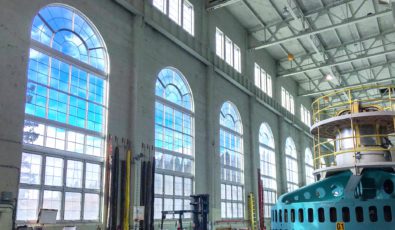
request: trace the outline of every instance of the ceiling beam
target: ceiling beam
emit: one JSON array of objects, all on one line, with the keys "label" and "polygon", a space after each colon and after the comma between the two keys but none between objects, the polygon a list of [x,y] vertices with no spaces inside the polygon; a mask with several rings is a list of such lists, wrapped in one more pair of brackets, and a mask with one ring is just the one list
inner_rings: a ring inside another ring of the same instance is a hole
[{"label": "ceiling beam", "polygon": [[[343,87],[339,87],[335,89],[337,90],[341,90],[353,87],[364,86],[380,83],[391,81],[394,79],[390,77],[391,78],[380,79],[367,82],[364,82],[347,86]],[[318,92],[314,91],[311,91],[300,94],[297,96],[314,96],[320,94],[324,94],[333,92],[333,89],[330,89],[326,90],[322,90]]]},{"label": "ceiling beam", "polygon": [[[395,29],[391,29],[378,34],[369,36],[356,40],[345,42],[338,46],[329,47],[326,49],[322,51],[322,52],[326,53],[333,50],[344,50],[348,47],[347,46],[358,43],[362,43],[369,40],[373,39],[377,40],[378,39],[382,40],[384,37],[385,36],[390,34],[395,33]],[[295,54],[294,59],[304,59],[311,58],[311,54],[312,55],[316,52],[309,52],[311,53],[307,53],[296,55]],[[287,58],[282,58],[284,59],[280,59],[279,62],[289,62]]]},{"label": "ceiling beam", "polygon": [[307,72],[322,69],[320,68],[325,68],[344,64],[360,60],[369,59],[367,58],[372,58],[393,53],[395,53],[395,49],[391,49],[393,50],[384,51],[372,54],[358,56],[358,57],[340,61],[331,62],[329,63],[325,63],[321,65],[313,67],[300,70],[290,70],[278,73],[278,77],[288,77]]},{"label": "ceiling beam", "polygon": [[211,0],[206,8],[207,11],[213,11],[217,9],[219,9],[226,6],[242,1],[240,0]]},{"label": "ceiling beam", "polygon": [[342,27],[347,26],[352,24],[364,22],[364,21],[374,19],[379,17],[383,17],[388,15],[392,15],[392,9],[388,9],[381,12],[373,14],[358,18],[348,18],[343,21],[343,22],[328,26],[314,30],[313,30],[302,32],[296,35],[280,39],[277,39],[273,41],[269,41],[261,42],[257,44],[250,47],[250,49],[261,49],[287,42],[297,39],[305,38],[305,37],[313,35],[332,30]]},{"label": "ceiling beam", "polygon": [[[354,69],[342,72],[340,72],[338,73],[344,76],[347,75],[349,76],[353,74],[357,74],[359,72],[366,70],[371,70],[378,67],[388,67],[388,68],[393,64],[395,64],[395,60],[391,61],[389,61],[385,63],[380,63],[372,65],[367,66],[365,67]],[[310,82],[309,80],[305,80],[303,81],[299,81],[300,84],[305,84]],[[313,81],[316,80],[319,80],[319,78],[310,79]],[[321,77],[320,75],[319,77]]]},{"label": "ceiling beam", "polygon": [[[306,17],[305,16],[302,10],[296,1],[292,0],[283,0],[285,6],[289,8],[289,11],[292,17],[296,21],[297,21],[300,27],[303,28],[306,26],[313,29],[315,28],[310,24],[309,20],[302,20]],[[308,36],[307,39],[313,48],[315,52],[318,56],[321,62],[326,62],[327,57],[325,53],[320,50],[321,47],[323,47],[320,40],[316,35],[311,35],[313,36]],[[341,75],[339,79],[338,76],[331,70],[333,69],[329,67],[327,70],[326,74],[329,74],[328,73],[338,80],[340,83]],[[318,85],[316,85],[317,89],[319,89]],[[315,63],[316,66],[318,66],[318,63]],[[314,43],[315,40],[318,44]],[[290,4],[293,3],[293,6]],[[333,88],[332,84],[331,87]],[[307,76],[307,74],[304,75]]]},{"label": "ceiling beam", "polygon": [[[304,14],[304,17],[311,17],[318,14],[322,13],[326,13],[330,11],[332,9],[341,5],[344,5],[354,1],[360,1],[358,0],[344,0],[342,1],[336,1],[331,4],[326,5],[326,6],[321,8],[308,11],[307,10]],[[278,22],[271,23],[264,27],[257,27],[249,31],[251,33],[255,33],[269,28],[270,27],[280,27],[287,26],[290,22],[294,20],[292,17],[288,17],[288,18]]]}]

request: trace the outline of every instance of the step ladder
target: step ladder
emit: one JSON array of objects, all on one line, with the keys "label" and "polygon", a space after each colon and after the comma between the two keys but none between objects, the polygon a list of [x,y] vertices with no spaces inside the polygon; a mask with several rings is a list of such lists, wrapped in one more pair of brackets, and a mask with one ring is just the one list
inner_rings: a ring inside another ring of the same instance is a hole
[{"label": "step ladder", "polygon": [[248,201],[249,217],[250,222],[251,230],[257,230],[256,214],[255,199],[254,195],[253,193],[249,193],[248,197]]}]

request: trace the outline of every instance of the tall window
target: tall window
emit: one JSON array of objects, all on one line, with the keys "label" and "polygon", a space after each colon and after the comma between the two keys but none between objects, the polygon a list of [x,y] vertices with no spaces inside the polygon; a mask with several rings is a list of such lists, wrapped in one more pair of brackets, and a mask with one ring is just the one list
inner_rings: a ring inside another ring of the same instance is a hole
[{"label": "tall window", "polygon": [[194,166],[194,114],[192,94],[188,84],[185,79],[178,70],[171,68],[164,68],[158,75],[156,83],[155,124],[155,154],[156,160],[154,213],[155,219],[161,219],[161,210],[173,210],[190,209],[190,196],[193,190]]},{"label": "tall window", "polygon": [[274,147],[274,140],[272,132],[270,128],[266,122],[260,126],[259,133],[259,147],[260,161],[261,175],[263,184],[265,211],[264,209],[265,217],[270,217],[271,212],[271,208],[275,203],[277,198],[276,167]]},{"label": "tall window", "polygon": [[293,114],[294,114],[294,97],[286,90],[282,87],[281,88],[281,98],[282,106],[287,109],[287,110]]},{"label": "tall window", "polygon": [[155,7],[163,13],[167,15],[173,21],[177,24],[181,26],[186,31],[193,36],[194,36],[194,9],[192,4],[187,0],[152,0],[153,1],[152,3],[154,7]]},{"label": "tall window", "polygon": [[297,153],[296,148],[294,142],[292,138],[288,137],[286,140],[285,148],[286,164],[287,185],[287,188],[288,192],[292,191],[298,188],[299,187],[298,182],[299,184],[298,173]]},{"label": "tall window", "polygon": [[17,221],[24,221],[37,220],[38,210],[42,208],[58,209],[57,220],[62,221],[99,221],[101,210],[103,164],[104,158],[104,138],[106,127],[106,100],[108,69],[107,52],[101,37],[90,21],[78,11],[68,6],[54,4],[41,9],[34,18],[31,33],[31,43],[27,76],[27,82],[22,160],[17,212]]},{"label": "tall window", "polygon": [[225,36],[223,32],[220,29],[216,28],[216,55],[222,59],[240,73],[241,73],[241,51],[239,47],[234,43],[232,41],[229,37]]},{"label": "tall window", "polygon": [[312,153],[309,148],[306,148],[305,153],[305,164],[306,180],[306,184],[309,184],[314,182],[314,178],[313,173],[314,170],[313,165],[313,157]]},{"label": "tall window", "polygon": [[311,115],[309,110],[302,105],[301,106],[301,121],[305,124],[310,127],[311,125]]},{"label": "tall window", "polygon": [[265,70],[260,67],[256,62],[255,64],[254,72],[255,78],[255,85],[259,88],[269,96],[272,97],[272,83],[271,76],[268,74],[267,74]]},{"label": "tall window", "polygon": [[244,167],[243,144],[243,131],[241,118],[235,105],[230,102],[225,102],[222,106],[220,114],[220,148],[221,170],[221,218],[244,218],[244,200],[243,196],[244,192]]}]

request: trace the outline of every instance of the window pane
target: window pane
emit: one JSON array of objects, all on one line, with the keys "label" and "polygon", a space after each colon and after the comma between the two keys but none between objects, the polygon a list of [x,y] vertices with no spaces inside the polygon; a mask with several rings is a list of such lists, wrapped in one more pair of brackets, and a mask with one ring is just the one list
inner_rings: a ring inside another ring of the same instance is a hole
[{"label": "window pane", "polygon": [[183,195],[183,187],[182,189],[183,183],[183,179],[180,177],[175,177],[175,195],[179,195],[179,196]]},{"label": "window pane", "polygon": [[42,157],[38,155],[32,154],[23,153],[22,156],[21,170],[20,181],[21,183],[32,184],[40,184],[41,176],[41,171]]},{"label": "window pane", "polygon": [[161,174],[157,174],[156,172],[155,177],[155,181],[154,185],[155,189],[155,194],[163,194],[163,176]]},{"label": "window pane", "polygon": [[261,71],[261,87],[263,92],[267,93],[266,77],[266,73],[262,68]]},{"label": "window pane", "polygon": [[255,85],[259,88],[261,88],[261,80],[260,69],[259,64],[258,66],[255,62],[254,69]]},{"label": "window pane", "polygon": [[217,27],[216,32],[216,52],[217,56],[218,56],[223,59],[224,57],[224,35],[222,31],[220,31]]},{"label": "window pane", "polygon": [[84,220],[98,220],[99,218],[100,201],[99,196],[98,194],[91,194],[87,193],[85,194],[84,207]]},{"label": "window pane", "polygon": [[162,215],[161,210],[162,212],[162,201],[164,201],[160,198],[155,198],[154,203],[154,219],[161,219]]},{"label": "window pane", "polygon": [[61,192],[57,191],[54,191],[44,190],[43,199],[43,208],[50,209],[54,209],[58,210],[56,219],[58,220],[60,219],[61,207],[62,200],[62,196]]},{"label": "window pane", "polygon": [[181,19],[180,21],[181,15],[181,1],[179,0],[169,0],[169,15],[170,19],[171,19],[175,22],[180,25],[181,23]]},{"label": "window pane", "polygon": [[81,188],[82,186],[82,173],[83,163],[79,161],[75,161],[69,160],[67,162],[67,171],[66,186],[68,187]]},{"label": "window pane", "polygon": [[23,138],[23,142],[26,144],[31,144],[41,146],[45,145],[44,144],[44,138],[45,126],[43,125],[33,121],[25,120],[24,123]]},{"label": "window pane", "polygon": [[194,35],[194,14],[193,5],[187,1],[185,0],[183,2],[183,27],[186,31],[192,35]]},{"label": "window pane", "polygon": [[225,37],[225,59],[228,64],[232,66],[233,66],[233,44],[231,40],[227,37]]},{"label": "window pane", "polygon": [[270,75],[268,73],[267,76],[267,93],[271,98],[272,96],[272,80]]},{"label": "window pane", "polygon": [[86,165],[85,186],[86,188],[91,189],[100,189],[101,173],[101,166],[97,164],[95,164],[87,163]]},{"label": "window pane", "polygon": [[63,182],[63,159],[60,158],[46,157],[45,176],[45,183],[46,185],[55,186],[62,186]]},{"label": "window pane", "polygon": [[21,189],[20,188],[18,197],[17,220],[37,220],[37,215],[39,196],[39,190],[31,189]]},{"label": "window pane", "polygon": [[153,5],[163,13],[166,13],[166,0],[153,0]]},{"label": "window pane", "polygon": [[64,219],[67,220],[78,220],[80,219],[81,209],[81,193],[77,193],[67,192],[65,194],[65,202]]},{"label": "window pane", "polygon": [[240,48],[234,44],[234,66],[235,70],[239,72],[240,74],[241,72],[241,55]]},{"label": "window pane", "polygon": [[174,189],[174,185],[173,178],[175,177],[171,176],[165,175],[165,194],[168,195],[173,195]]}]

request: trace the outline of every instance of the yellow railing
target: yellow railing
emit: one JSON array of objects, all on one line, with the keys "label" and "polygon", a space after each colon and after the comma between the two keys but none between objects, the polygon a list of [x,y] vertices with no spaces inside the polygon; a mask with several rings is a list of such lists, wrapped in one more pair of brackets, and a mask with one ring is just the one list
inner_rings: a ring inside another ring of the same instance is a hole
[{"label": "yellow railing", "polygon": [[[312,104],[312,112],[313,124],[320,121],[337,115],[338,112],[342,110],[352,110],[353,103],[357,102],[361,104],[365,107],[370,106],[376,106],[380,108],[384,111],[395,111],[395,108],[392,106],[395,99],[392,95],[394,91],[395,85],[391,85],[387,86],[364,86],[349,88],[338,90],[333,92],[317,98]],[[369,97],[361,98],[360,99],[359,94],[368,90],[386,90],[382,95],[379,91],[380,97],[370,98]],[[339,99],[345,95],[348,99],[344,100]],[[333,102],[334,99],[337,99],[341,101]]]},{"label": "yellow railing", "polygon": [[[360,112],[355,110],[374,108],[379,111],[395,111],[395,97],[391,94],[395,93],[395,85],[379,86],[363,86],[346,88],[341,90],[337,90],[323,96],[317,98],[312,104],[312,116],[313,124],[326,119],[338,116],[343,113],[349,113]],[[379,146],[379,145],[384,137],[395,137],[395,134],[386,135],[382,134],[360,135],[358,125],[354,124],[352,119],[350,119],[350,129],[353,130],[351,136],[331,139],[323,141],[323,137],[320,134],[320,128],[318,127],[316,135],[314,139],[314,165],[315,169],[321,168],[327,165],[329,166],[337,164],[336,159],[337,155],[353,152],[384,151],[385,149]],[[361,146],[360,142],[361,138],[371,138],[374,137],[378,146]],[[349,140],[350,149],[341,149],[340,144],[337,148],[335,143],[340,143]],[[376,91],[374,96],[361,98],[360,94],[371,90]],[[333,143],[333,151],[327,151],[329,143]],[[391,148],[390,151],[395,150],[395,148]]]}]

